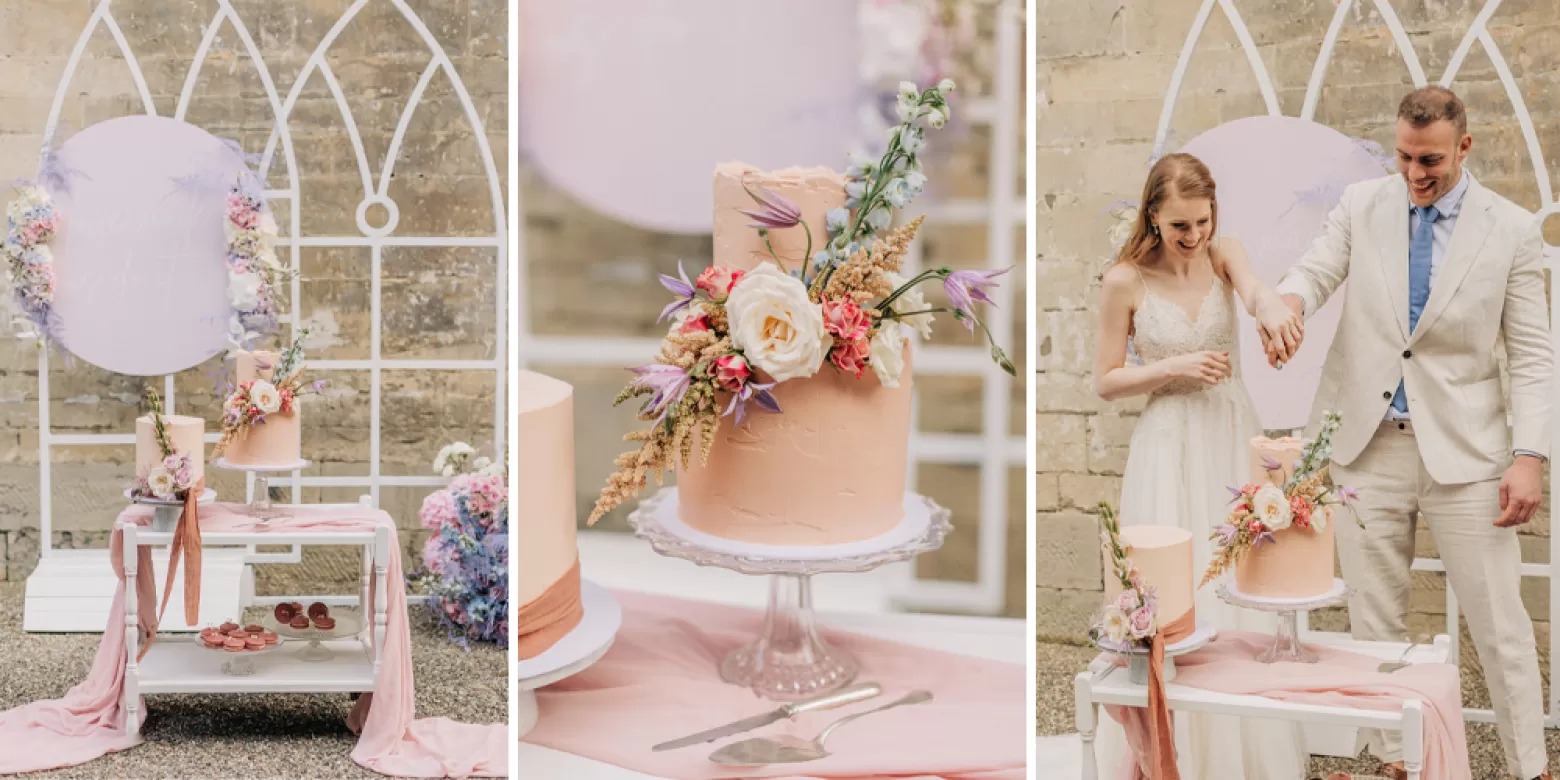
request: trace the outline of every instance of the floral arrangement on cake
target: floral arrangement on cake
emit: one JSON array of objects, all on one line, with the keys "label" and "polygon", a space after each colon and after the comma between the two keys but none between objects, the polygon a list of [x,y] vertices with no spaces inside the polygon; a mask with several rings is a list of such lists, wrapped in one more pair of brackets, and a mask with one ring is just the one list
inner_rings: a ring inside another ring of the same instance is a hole
[{"label": "floral arrangement on cake", "polygon": [[300,397],[321,392],[328,385],[324,379],[305,384],[302,378],[303,362],[303,341],[310,333],[309,328],[303,328],[289,347],[280,357],[273,368],[271,380],[254,379],[231,386],[223,406],[221,425],[222,433],[213,452],[213,457],[220,456],[231,442],[246,432],[251,426],[265,424],[266,415],[291,412]]},{"label": "floral arrangement on cake", "polygon": [[1114,602],[1105,606],[1102,614],[1090,628],[1090,638],[1097,643],[1104,639],[1118,646],[1137,645],[1147,649],[1158,630],[1156,596],[1153,588],[1145,586],[1138,572],[1126,554],[1119,537],[1121,527],[1108,503],[1101,502],[1099,506],[1102,528],[1102,546],[1112,563],[1112,575],[1117,578],[1122,590]]},{"label": "floral arrangement on cake", "polygon": [[[828,366],[859,379],[869,370],[884,387],[897,387],[904,364],[905,327],[929,337],[934,314],[948,313],[972,332],[979,324],[989,343],[993,360],[1011,375],[1014,367],[974,311],[974,302],[993,303],[986,292],[1005,271],[930,269],[908,278],[901,275],[904,256],[923,220],[919,218],[887,233],[895,213],[923,191],[927,181],[919,160],[927,129],[943,127],[951,114],[944,94],[955,87],[949,79],[923,91],[907,81],[900,88],[897,110],[900,121],[881,160],[853,163],[846,175],[846,205],[825,215],[827,236],[814,237],[796,204],[769,189],[749,189],[755,208],[745,211],[773,258],[750,271],[710,265],[691,282],[680,267],[678,278],[661,275],[662,284],[677,297],[660,315],[673,321],[653,363],[629,369],[636,375],[613,403],[647,395],[638,417],[652,425],[624,437],[640,446],[619,456],[588,521],[592,523],[643,488],[653,471],[659,484],[665,471],[690,464],[695,437],[703,438],[699,462],[706,465],[720,419],[730,416],[741,426],[750,403],[769,413],[783,413],[771,390],[780,382],[813,376]],[[801,228],[808,246],[799,267],[788,267],[769,243],[772,231]],[[916,286],[940,280],[951,307],[932,308]]]},{"label": "floral arrangement on cake", "polygon": [[59,228],[60,218],[52,198],[42,186],[24,182],[17,186],[18,196],[7,205],[7,229],[0,251],[5,257],[14,299],[24,315],[33,325],[41,341],[46,341],[54,330],[51,315],[55,281],[52,252],[48,244]]},{"label": "floral arrangement on cake", "polygon": [[229,296],[232,312],[229,322],[229,338],[236,347],[245,347],[258,335],[276,330],[278,309],[277,297],[280,286],[292,278],[294,272],[283,267],[275,251],[278,229],[275,219],[262,199],[247,192],[244,186],[236,186],[228,194],[224,228],[228,243]]},{"label": "floral arrangement on cake", "polygon": [[471,446],[461,442],[446,447],[435,463],[435,473],[453,477],[448,487],[426,497],[419,514],[422,526],[433,531],[423,549],[423,570],[416,577],[429,595],[429,603],[441,624],[449,630],[452,641],[467,647],[472,640],[494,642],[507,647],[508,625],[508,537],[507,484],[501,462],[476,468],[481,459],[449,457],[448,452],[475,453]]},{"label": "floral arrangement on cake", "polygon": [[150,407],[156,442],[163,457],[162,461],[144,476],[137,478],[136,484],[132,489],[132,496],[136,498],[152,498],[184,501],[195,484],[190,455],[175,450],[165,428],[160,396],[153,388],[147,388],[146,397]]},{"label": "floral arrangement on cake", "polygon": [[[1295,462],[1293,472],[1282,485],[1249,483],[1238,488],[1231,487],[1232,505],[1225,523],[1216,527],[1210,537],[1216,548],[1212,560],[1198,587],[1202,587],[1227,571],[1248,551],[1275,542],[1274,532],[1293,527],[1321,534],[1333,517],[1333,506],[1349,506],[1358,496],[1356,489],[1332,485],[1329,474],[1332,437],[1341,423],[1341,417],[1335,412],[1326,412],[1315,438],[1305,444],[1300,461]],[[1262,466],[1272,476],[1283,476],[1284,465],[1265,455]]]}]

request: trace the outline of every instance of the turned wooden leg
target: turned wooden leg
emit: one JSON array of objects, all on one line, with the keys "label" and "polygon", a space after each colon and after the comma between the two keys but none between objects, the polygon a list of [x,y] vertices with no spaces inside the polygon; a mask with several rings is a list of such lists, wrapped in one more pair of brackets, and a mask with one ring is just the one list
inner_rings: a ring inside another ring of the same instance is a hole
[{"label": "turned wooden leg", "polygon": [[139,633],[138,568],[139,560],[136,525],[126,525],[122,532],[123,571],[125,576],[124,589],[126,671],[123,686],[123,704],[126,716],[126,730],[131,736],[139,734],[140,702],[138,678]]},{"label": "turned wooden leg", "polygon": [[[374,547],[374,599],[373,624],[374,650],[373,665],[375,677],[377,679],[384,653],[384,646],[387,634],[388,598],[388,563],[392,554],[399,554],[399,550],[390,550],[388,529],[381,528],[376,532]],[[397,582],[396,587],[405,587]]]},{"label": "turned wooden leg", "polygon": [[1403,727],[1402,734],[1404,765],[1409,780],[1421,780],[1424,752],[1423,727],[1423,703],[1415,699],[1405,700],[1403,707]]},{"label": "turned wooden leg", "polygon": [[1098,780],[1098,769],[1095,752],[1095,741],[1098,719],[1098,705],[1092,700],[1092,677],[1089,672],[1077,674],[1075,681],[1075,722],[1080,735],[1082,758],[1082,780]]}]

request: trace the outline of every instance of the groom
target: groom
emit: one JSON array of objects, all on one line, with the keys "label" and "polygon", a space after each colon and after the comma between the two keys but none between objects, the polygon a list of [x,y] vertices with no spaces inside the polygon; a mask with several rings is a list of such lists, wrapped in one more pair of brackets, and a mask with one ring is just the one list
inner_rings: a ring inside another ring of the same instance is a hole
[{"label": "groom", "polygon": [[[1354,589],[1349,604],[1352,634],[1359,639],[1405,641],[1416,518],[1433,533],[1449,583],[1462,605],[1487,681],[1508,770],[1517,778],[1550,778],[1545,752],[1542,693],[1533,628],[1520,598],[1520,553],[1515,529],[1528,521],[1541,501],[1543,466],[1549,452],[1553,366],[1539,224],[1533,215],[1476,182],[1462,166],[1472,144],[1463,104],[1449,89],[1426,86],[1407,95],[1399,106],[1395,137],[1400,175],[1353,184],[1329,216],[1323,233],[1276,287],[1299,316],[1314,314],[1346,278],[1350,284],[1337,334],[1327,358],[1312,414],[1338,410],[1344,423],[1334,437],[1332,475],[1336,484],[1360,490],[1356,507],[1363,529],[1349,518],[1336,524],[1343,575]],[[1269,362],[1288,361],[1297,345],[1269,335],[1279,332],[1279,322],[1261,322]],[[1387,762],[1402,759],[1398,734],[1372,733],[1372,752]],[[1495,348],[1505,344],[1510,382],[1509,404],[1503,395]]]}]

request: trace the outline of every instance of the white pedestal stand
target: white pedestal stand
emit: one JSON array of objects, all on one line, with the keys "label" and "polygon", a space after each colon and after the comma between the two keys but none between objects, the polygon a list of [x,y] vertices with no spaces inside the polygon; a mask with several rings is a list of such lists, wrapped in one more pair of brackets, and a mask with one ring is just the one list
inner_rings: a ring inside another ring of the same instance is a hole
[{"label": "white pedestal stand", "polygon": [[1285,662],[1316,663],[1319,657],[1302,644],[1299,637],[1297,614],[1343,603],[1347,600],[1351,588],[1342,580],[1334,577],[1332,590],[1320,596],[1302,599],[1283,599],[1245,595],[1236,590],[1233,582],[1227,580],[1219,584],[1216,593],[1223,600],[1231,605],[1255,610],[1278,613],[1278,622],[1273,645],[1257,656],[1256,661],[1263,663]]},{"label": "white pedestal stand", "polygon": [[676,488],[665,488],[639,506],[628,521],[657,553],[748,574],[772,576],[769,603],[759,635],[751,644],[731,652],[719,665],[722,680],[749,688],[769,700],[794,701],[841,688],[854,680],[860,665],[849,653],[829,645],[818,633],[813,609],[811,578],[814,574],[864,572],[939,548],[950,529],[950,512],[924,496],[904,494],[905,518],[897,527],[875,538],[841,545],[791,547],[749,544],[713,536],[687,526],[678,516]]},{"label": "white pedestal stand", "polygon": [[[1174,657],[1201,649],[1216,638],[1218,632],[1209,622],[1197,621],[1194,632],[1176,643],[1166,645],[1164,655],[1163,678],[1166,683],[1173,681],[1176,673]],[[1094,644],[1102,649],[1127,657],[1129,682],[1136,685],[1147,685],[1149,681],[1149,664],[1150,648],[1132,644],[1117,644],[1103,637]]]},{"label": "white pedestal stand", "polygon": [[255,475],[254,496],[245,511],[248,515],[262,521],[289,516],[285,513],[275,510],[269,496],[269,481],[268,474],[295,472],[312,465],[312,461],[302,460],[290,464],[264,465],[234,464],[224,458],[217,458],[212,465],[222,469],[252,473]]},{"label": "white pedestal stand", "polygon": [[[151,530],[158,532],[173,532],[182,513],[184,502],[174,499],[164,499],[153,497],[138,497],[133,495],[132,489],[125,489],[124,494],[127,499],[136,504],[152,506],[155,510]],[[199,506],[209,505],[216,500],[216,492],[208,487],[196,501]]]},{"label": "white pedestal stand", "polygon": [[519,661],[517,668],[518,690],[518,735],[522,740],[539,719],[535,690],[583,671],[600,659],[611,646],[622,621],[621,607],[609,591],[588,580],[581,580],[581,596],[583,615],[580,624],[546,651],[533,658]]}]

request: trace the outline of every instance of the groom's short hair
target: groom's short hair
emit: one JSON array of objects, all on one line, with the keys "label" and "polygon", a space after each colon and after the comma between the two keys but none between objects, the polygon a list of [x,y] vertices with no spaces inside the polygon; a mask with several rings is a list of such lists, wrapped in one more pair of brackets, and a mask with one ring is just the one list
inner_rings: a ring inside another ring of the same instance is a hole
[{"label": "groom's short hair", "polygon": [[1425,86],[1406,94],[1400,103],[1397,116],[1418,128],[1422,128],[1436,121],[1444,120],[1452,122],[1456,128],[1460,137],[1467,133],[1467,120],[1464,105],[1457,95],[1450,90],[1439,86]]}]

